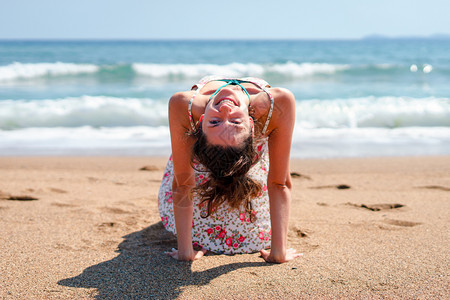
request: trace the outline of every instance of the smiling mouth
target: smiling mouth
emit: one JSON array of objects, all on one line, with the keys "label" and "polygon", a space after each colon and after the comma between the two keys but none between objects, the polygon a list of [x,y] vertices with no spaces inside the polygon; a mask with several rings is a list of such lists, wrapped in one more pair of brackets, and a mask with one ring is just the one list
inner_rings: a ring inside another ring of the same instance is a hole
[{"label": "smiling mouth", "polygon": [[235,100],[227,97],[224,97],[223,99],[222,97],[216,105],[218,105],[223,102],[225,103],[223,104],[227,103],[232,104],[234,106],[238,106],[238,105]]}]

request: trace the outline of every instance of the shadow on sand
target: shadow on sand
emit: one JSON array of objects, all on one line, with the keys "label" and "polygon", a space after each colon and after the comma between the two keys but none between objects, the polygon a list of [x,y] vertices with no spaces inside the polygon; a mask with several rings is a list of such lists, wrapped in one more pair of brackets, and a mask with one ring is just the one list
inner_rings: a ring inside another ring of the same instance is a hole
[{"label": "shadow on sand", "polygon": [[96,288],[98,293],[97,299],[155,298],[172,299],[177,298],[183,292],[183,288],[189,286],[201,286],[222,275],[241,268],[260,266],[267,266],[266,262],[246,262],[224,265],[199,272],[193,272],[191,268],[192,262],[179,262],[167,256],[162,252],[176,246],[176,239],[174,235],[165,230],[161,222],[159,222],[142,230],[125,236],[125,240],[118,246],[119,255],[111,260],[86,268],[83,273],[75,277],[61,280],[57,284],[68,287],[83,288]]}]

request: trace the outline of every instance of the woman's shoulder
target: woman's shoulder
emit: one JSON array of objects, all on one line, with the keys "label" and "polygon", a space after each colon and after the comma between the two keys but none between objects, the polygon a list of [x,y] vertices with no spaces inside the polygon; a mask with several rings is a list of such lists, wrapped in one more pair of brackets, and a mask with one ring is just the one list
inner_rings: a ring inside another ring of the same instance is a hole
[{"label": "woman's shoulder", "polygon": [[182,92],[177,92],[170,97],[169,104],[169,112],[180,114],[188,114],[189,104],[192,98],[193,92],[194,91],[180,91]]},{"label": "woman's shoulder", "polygon": [[169,101],[169,122],[171,125],[178,124],[185,128],[190,128],[189,121],[189,115],[190,117],[189,108],[189,104],[193,94],[193,91],[181,91],[183,92],[178,92],[172,95]]},{"label": "woman's shoulder", "polygon": [[182,92],[177,92],[170,97],[169,102],[169,107],[172,106],[177,107],[186,106],[188,105],[191,98],[192,98],[193,92],[194,91],[180,91]]},{"label": "woman's shoulder", "polygon": [[290,102],[295,100],[295,98],[293,94],[289,89],[280,87],[272,87],[268,89],[273,96],[275,101],[279,101],[281,102],[285,101]]},{"label": "woman's shoulder", "polygon": [[270,132],[275,129],[283,126],[282,125],[287,122],[292,122],[292,119],[295,118],[295,96],[289,89],[279,87],[269,88],[269,92],[272,94],[274,101],[273,106],[273,110],[271,118],[268,129],[269,133]]},{"label": "woman's shoulder", "polygon": [[277,114],[283,113],[286,109],[295,109],[295,97],[293,93],[289,90],[285,88],[275,87],[269,89],[271,94],[272,94],[274,100],[273,109],[273,117]]}]

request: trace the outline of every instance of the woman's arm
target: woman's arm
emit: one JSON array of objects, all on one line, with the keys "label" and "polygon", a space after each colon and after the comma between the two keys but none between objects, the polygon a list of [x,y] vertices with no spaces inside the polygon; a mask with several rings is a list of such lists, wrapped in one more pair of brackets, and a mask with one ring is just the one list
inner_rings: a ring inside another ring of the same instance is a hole
[{"label": "woman's arm", "polygon": [[188,92],[180,92],[172,96],[169,102],[169,122],[171,138],[173,163],[174,169],[174,177],[172,191],[173,202],[175,222],[177,234],[178,250],[173,249],[172,252],[168,252],[169,255],[179,260],[192,260],[200,258],[204,252],[200,251],[194,251],[192,244],[193,203],[189,196],[191,188],[195,185],[194,173],[190,163],[190,157],[193,141],[186,134],[190,129],[190,125],[188,117],[188,103],[191,94]]},{"label": "woman's arm", "polygon": [[269,197],[272,232],[270,253],[262,249],[261,253],[264,259],[269,262],[282,263],[293,259],[301,255],[287,249],[287,243],[288,223],[290,210],[291,194],[291,181],[289,169],[291,143],[295,120],[295,99],[293,94],[285,89],[276,88],[271,91],[275,98],[274,109],[271,121],[271,130],[269,136],[269,160],[270,164],[267,182]]}]

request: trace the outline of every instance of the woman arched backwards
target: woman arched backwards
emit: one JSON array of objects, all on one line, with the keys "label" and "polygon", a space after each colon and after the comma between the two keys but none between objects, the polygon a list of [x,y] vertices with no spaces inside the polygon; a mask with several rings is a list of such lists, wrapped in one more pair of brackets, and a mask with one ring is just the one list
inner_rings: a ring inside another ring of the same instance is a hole
[{"label": "woman arched backwards", "polygon": [[[268,262],[282,263],[300,256],[294,249],[287,249],[287,235],[291,196],[291,182],[289,170],[290,150],[295,117],[295,100],[292,93],[283,88],[272,88],[263,80],[256,78],[226,78],[210,76],[204,78],[189,91],[176,93],[169,101],[169,120],[172,148],[172,155],[166,167],[158,197],[159,211],[165,228],[177,235],[178,248],[166,253],[177,260],[194,260],[202,257],[207,250],[225,254],[261,252],[262,257]],[[194,250],[195,245],[199,247],[200,251]]]}]

